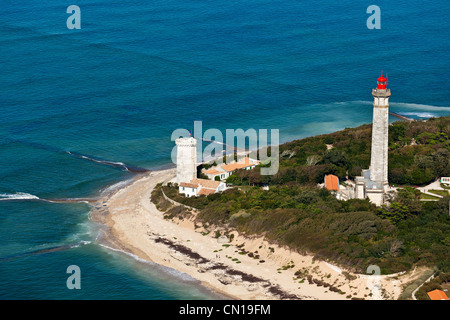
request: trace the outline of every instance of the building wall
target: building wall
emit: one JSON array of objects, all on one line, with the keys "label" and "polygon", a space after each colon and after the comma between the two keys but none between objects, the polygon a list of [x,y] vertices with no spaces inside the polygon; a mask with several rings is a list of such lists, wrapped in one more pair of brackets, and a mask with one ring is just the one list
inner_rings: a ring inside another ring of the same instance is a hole
[{"label": "building wall", "polygon": [[365,187],[364,184],[357,184],[356,187],[355,198],[358,199],[365,199],[365,189],[364,191]]},{"label": "building wall", "polygon": [[372,191],[367,191],[366,194],[370,201],[376,205],[379,206],[383,204],[384,202],[384,198],[383,193],[382,191],[370,192]]},{"label": "building wall", "polygon": [[191,137],[189,138],[181,138],[176,140],[177,150],[177,174],[176,181],[178,184],[182,182],[188,182],[197,177],[196,154],[196,146],[197,140]]},{"label": "building wall", "polygon": [[217,186],[216,192],[219,192],[225,190],[226,186],[226,184],[222,182],[221,182],[218,187]]},{"label": "building wall", "polygon": [[[185,194],[186,197],[197,196],[198,196],[198,192],[204,187],[200,186],[198,188],[194,188],[188,187],[179,186],[179,193],[184,194]],[[215,191],[216,193],[219,192],[224,191],[226,188],[226,184],[222,182],[221,182]]]},{"label": "building wall", "polygon": [[198,192],[198,190],[197,188],[185,187],[179,186],[179,193],[183,193],[184,194],[188,197],[195,196],[197,196]]},{"label": "building wall", "polygon": [[228,177],[232,175],[232,172],[225,171],[227,172],[223,172],[219,177],[220,177],[220,180],[224,180],[228,178]]},{"label": "building wall", "polygon": [[207,179],[214,180],[215,180],[215,177],[218,176],[219,176],[220,179],[220,175],[208,174],[204,174],[209,178]]}]

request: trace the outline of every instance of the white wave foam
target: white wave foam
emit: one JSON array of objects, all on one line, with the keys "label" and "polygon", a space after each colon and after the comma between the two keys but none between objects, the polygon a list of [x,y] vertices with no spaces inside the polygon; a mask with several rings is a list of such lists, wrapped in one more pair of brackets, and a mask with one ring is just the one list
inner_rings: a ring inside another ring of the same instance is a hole
[{"label": "white wave foam", "polygon": [[450,107],[439,106],[427,105],[410,103],[390,102],[390,106],[398,108],[413,109],[424,111],[435,111],[446,112],[450,112]]},{"label": "white wave foam", "polygon": [[157,265],[157,264],[143,259],[134,254],[118,249],[110,247],[106,245],[99,243],[100,246],[106,248],[106,249],[121,253],[122,253],[133,258],[134,259],[140,262],[146,263],[152,265]]},{"label": "white wave foam", "polygon": [[109,186],[104,189],[101,190],[100,193],[103,194],[112,192],[120,188],[125,186],[130,183],[133,179],[129,179],[127,180],[121,181],[112,185]]},{"label": "white wave foam", "polygon": [[[389,107],[408,109],[424,111],[446,112],[450,112],[450,107],[442,106],[438,106],[419,104],[412,103],[394,102],[391,101],[389,105],[391,106]],[[354,101],[342,102],[336,102],[336,104],[345,104],[349,103],[350,104],[354,103],[363,104],[373,104],[373,101],[369,101],[358,100]]]},{"label": "white wave foam", "polygon": [[38,199],[40,198],[36,196],[31,194],[20,192],[18,192],[14,194],[2,193],[0,193],[0,201],[3,200],[19,200],[34,199]]},{"label": "white wave foam", "polygon": [[[64,200],[71,201],[78,203],[84,203],[89,204],[89,201],[81,198],[82,199],[78,198],[68,198]],[[93,200],[95,200],[94,198]]]},{"label": "white wave foam", "polygon": [[80,241],[79,243],[74,244],[69,247],[73,248],[78,248],[78,247],[86,245],[91,244],[91,241],[82,241],[84,240]]},{"label": "white wave foam", "polygon": [[430,113],[424,112],[402,112],[398,114],[400,114],[406,116],[416,116],[422,118],[427,118],[438,117],[438,115]]},{"label": "white wave foam", "polygon": [[126,167],[126,165],[122,162],[117,162],[109,161],[103,160],[105,161],[99,161],[105,163],[105,164],[109,164],[122,166]]},{"label": "white wave foam", "polygon": [[64,151],[68,154],[71,155],[94,162],[102,164],[114,166],[118,166],[122,167],[126,170],[128,170],[127,165],[122,162],[117,162],[105,160],[96,159],[82,154],[75,154],[69,151]]},{"label": "white wave foam", "polygon": [[81,154],[81,158],[91,161],[96,162],[102,164],[117,166],[121,166],[126,168],[126,166],[125,164],[121,162],[117,162],[105,160],[101,160],[92,158],[82,155]]}]

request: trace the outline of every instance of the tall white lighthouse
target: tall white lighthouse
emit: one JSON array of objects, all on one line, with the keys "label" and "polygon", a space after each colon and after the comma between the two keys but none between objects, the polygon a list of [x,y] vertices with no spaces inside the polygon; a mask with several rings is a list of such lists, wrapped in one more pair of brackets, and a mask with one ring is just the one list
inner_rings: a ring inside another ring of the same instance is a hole
[{"label": "tall white lighthouse", "polygon": [[377,205],[383,205],[386,201],[386,194],[388,187],[388,139],[389,117],[389,105],[390,89],[386,89],[388,80],[382,74],[377,80],[377,85],[376,89],[372,89],[372,94],[374,98],[373,109],[372,137],[371,154],[371,160],[369,170],[362,170],[362,175],[355,178],[355,197],[359,199],[365,199],[367,196],[371,201]]},{"label": "tall white lighthouse", "polygon": [[372,94],[374,98],[373,109],[372,139],[371,152],[370,175],[370,180],[379,183],[383,186],[388,183],[388,137],[389,115],[389,105],[390,89],[387,89],[387,80],[382,74],[377,80],[377,88],[372,90]]}]

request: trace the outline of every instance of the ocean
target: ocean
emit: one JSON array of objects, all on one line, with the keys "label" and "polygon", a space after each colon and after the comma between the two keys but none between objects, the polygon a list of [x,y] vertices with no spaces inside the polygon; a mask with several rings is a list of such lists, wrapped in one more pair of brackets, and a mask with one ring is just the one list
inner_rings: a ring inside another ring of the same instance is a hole
[{"label": "ocean", "polygon": [[[100,228],[89,220],[89,205],[85,203],[51,203],[39,199],[52,199],[98,197],[106,188],[113,189],[136,174],[129,168],[154,170],[171,164],[170,154],[174,145],[170,135],[178,128],[192,129],[195,121],[202,121],[203,129],[279,129],[281,142],[358,126],[372,121],[372,90],[381,72],[388,75],[391,91],[390,110],[415,119],[450,115],[450,68],[448,54],[450,50],[449,1],[391,1],[379,0],[375,2],[266,0],[242,1],[159,0],[134,2],[91,0],[64,1],[34,0],[20,1],[2,0],[0,15],[0,299],[215,299],[219,297],[185,274],[142,261],[124,253],[110,250],[97,241]],[[381,29],[368,30],[366,9],[373,3],[381,8]],[[81,290],[68,290],[66,268],[75,264],[81,269]],[[66,24],[70,4],[81,8],[81,29],[68,30]]]}]

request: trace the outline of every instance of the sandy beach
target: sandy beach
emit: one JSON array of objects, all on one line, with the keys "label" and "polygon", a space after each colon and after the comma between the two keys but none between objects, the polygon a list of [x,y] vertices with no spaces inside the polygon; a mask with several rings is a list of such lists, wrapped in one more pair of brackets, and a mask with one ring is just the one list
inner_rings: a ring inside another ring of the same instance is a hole
[{"label": "sandy beach", "polygon": [[[200,281],[205,286],[217,292],[235,299],[255,300],[280,299],[317,299],[321,300],[366,299],[397,299],[404,285],[420,276],[423,270],[419,269],[400,274],[382,276],[354,274],[324,261],[314,260],[312,255],[303,255],[267,242],[262,238],[248,238],[234,232],[233,242],[223,243],[214,237],[214,232],[202,233],[203,228],[194,228],[193,220],[171,221],[166,219],[150,200],[153,189],[159,183],[168,181],[175,176],[175,168],[137,175],[134,180],[115,191],[106,195],[93,204],[91,215],[92,220],[105,226],[102,236],[102,241],[112,248],[133,254],[142,259],[181,271]],[[295,275],[299,269],[302,273]]]}]

